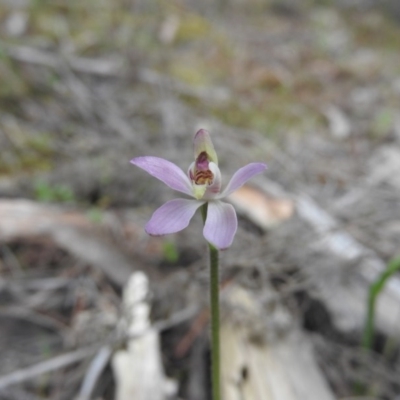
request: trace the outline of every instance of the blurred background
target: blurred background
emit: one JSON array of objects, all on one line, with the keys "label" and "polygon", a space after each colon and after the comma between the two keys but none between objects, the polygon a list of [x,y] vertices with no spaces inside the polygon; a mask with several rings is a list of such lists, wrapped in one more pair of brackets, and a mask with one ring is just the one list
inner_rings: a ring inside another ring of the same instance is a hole
[{"label": "blurred background", "polygon": [[[207,282],[207,255],[199,217],[182,233],[162,238],[149,238],[142,229],[154,210],[177,194],[128,163],[134,156],[149,155],[166,158],[186,170],[192,160],[192,137],[198,128],[207,128],[212,134],[225,184],[236,169],[251,161],[267,162],[269,170],[229,198],[239,213],[239,230],[232,248],[221,255],[224,399],[322,400],[329,399],[398,399],[400,395],[400,278],[395,274],[378,301],[373,347],[367,352],[360,347],[365,322],[368,288],[400,250],[400,3],[396,0],[220,0],[216,1],[100,0],[0,0],[0,399],[174,399],[205,400],[209,398]],[[140,314],[147,332],[135,331],[135,308],[138,304],[147,310]],[[128,302],[132,291],[135,306]]]}]

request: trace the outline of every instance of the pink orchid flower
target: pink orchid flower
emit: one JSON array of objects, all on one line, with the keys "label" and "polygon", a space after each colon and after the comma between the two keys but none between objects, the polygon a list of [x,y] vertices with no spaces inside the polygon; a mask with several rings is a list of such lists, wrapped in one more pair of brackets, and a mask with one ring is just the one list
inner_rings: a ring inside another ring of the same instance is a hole
[{"label": "pink orchid flower", "polygon": [[253,176],[262,172],[266,169],[266,165],[262,163],[251,163],[237,170],[225,189],[221,193],[221,174],[219,169],[217,156],[209,134],[206,130],[200,129],[194,137],[194,146],[195,160],[190,166],[186,175],[176,164],[161,158],[148,156],[134,158],[130,162],[163,182],[172,189],[187,194],[195,199],[175,199],[167,202],[155,211],[145,228],[147,233],[154,236],[159,236],[181,231],[188,226],[197,209],[208,202],[207,215],[203,231],[204,238],[219,250],[227,249],[232,243],[237,229],[237,217],[233,205],[220,201],[239,188]]}]

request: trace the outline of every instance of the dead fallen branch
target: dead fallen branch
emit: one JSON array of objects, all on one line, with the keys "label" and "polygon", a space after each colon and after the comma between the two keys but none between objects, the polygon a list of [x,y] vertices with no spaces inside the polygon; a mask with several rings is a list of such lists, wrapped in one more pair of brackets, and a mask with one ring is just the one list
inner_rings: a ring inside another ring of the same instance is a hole
[{"label": "dead fallen branch", "polygon": [[[296,199],[297,212],[299,217],[306,222],[314,234],[315,240],[309,244],[311,251],[337,261],[337,267],[328,270],[317,265],[309,265],[304,270],[318,289],[318,295],[331,312],[337,327],[345,331],[359,330],[363,328],[366,316],[368,288],[386,268],[385,262],[371,249],[367,248],[340,227],[338,222],[309,197],[304,195],[299,195]],[[376,322],[379,329],[390,335],[398,335],[400,331],[400,324],[397,317],[400,311],[400,278],[394,275],[379,296],[376,312]]]},{"label": "dead fallen branch", "polygon": [[[292,194],[287,193],[275,183],[271,183],[268,179],[260,178],[257,183],[264,193],[270,193],[279,198],[293,199],[297,216],[301,224],[300,228],[290,229],[285,242],[289,240],[295,244],[285,248],[285,253],[295,265],[299,265],[308,282],[309,287],[313,289],[313,293],[327,308],[332,316],[335,327],[343,332],[360,331],[364,328],[367,308],[367,297],[369,287],[386,268],[386,264],[375,251],[362,244],[343,228],[335,218],[325,210],[313,199],[304,193]],[[398,335],[400,331],[400,324],[398,317],[400,310],[400,280],[399,276],[393,276],[380,294],[376,311],[376,326],[383,332],[389,335]],[[268,210],[258,212],[254,207],[249,210],[255,215],[251,220],[263,230],[269,230],[270,226],[264,222],[263,214],[268,214]],[[260,203],[261,207],[266,207],[265,203]]]},{"label": "dead fallen branch", "polygon": [[34,236],[48,236],[62,248],[70,252],[91,265],[100,267],[111,280],[120,285],[124,283],[129,276],[133,268],[130,261],[103,236],[84,214],[67,210],[54,206],[42,204],[27,200],[0,200],[0,241],[9,241],[16,238],[26,238]]}]

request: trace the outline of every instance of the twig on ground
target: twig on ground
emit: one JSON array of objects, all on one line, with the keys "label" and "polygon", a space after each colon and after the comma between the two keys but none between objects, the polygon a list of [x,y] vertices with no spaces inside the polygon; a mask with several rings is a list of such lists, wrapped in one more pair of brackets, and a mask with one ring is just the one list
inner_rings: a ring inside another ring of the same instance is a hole
[{"label": "twig on ground", "polygon": [[29,367],[20,369],[4,376],[0,377],[0,390],[12,385],[24,382],[32,379],[43,374],[51,372],[65,367],[78,362],[92,355],[97,349],[99,345],[94,345],[89,347],[70,352],[39,363]]},{"label": "twig on ground", "polygon": [[30,309],[26,307],[16,306],[10,306],[6,307],[0,307],[0,316],[4,316],[23,319],[48,329],[54,330],[58,332],[65,338],[68,333],[68,328],[63,324],[55,319],[39,313],[34,310]]},{"label": "twig on ground", "polygon": [[[64,64],[68,64],[73,71],[106,77],[119,77],[123,76],[124,66],[124,60],[120,57],[112,56],[112,58],[100,58],[96,59],[74,56],[65,56],[38,49],[33,47],[23,46],[7,45],[5,50],[9,57],[21,62],[58,69]],[[147,69],[140,69],[137,74],[137,78],[142,82],[152,85],[162,86],[183,94],[210,101],[219,102],[227,102],[230,98],[230,91],[224,88],[195,88],[177,80],[162,75],[155,71]]]},{"label": "twig on ground", "polygon": [[68,63],[72,69],[78,72],[87,73],[107,77],[116,77],[120,76],[123,65],[123,59],[114,56],[112,59],[101,58],[103,59],[92,59],[80,57],[65,57],[31,47],[25,46],[5,46],[4,48],[7,54],[12,58],[18,61],[43,66],[54,68],[58,68],[63,64]]},{"label": "twig on ground", "polygon": [[91,400],[93,391],[98,380],[104,369],[108,363],[113,351],[112,346],[103,346],[97,353],[90,365],[85,375],[84,379],[82,383],[81,388],[76,400]]},{"label": "twig on ground", "polygon": [[[26,368],[23,368],[6,375],[0,377],[0,391],[12,385],[28,381],[38,376],[67,366],[82,360],[99,351],[100,345],[96,344],[91,346],[64,354]],[[199,310],[195,307],[187,307],[187,308],[176,313],[169,318],[158,322],[149,328],[160,332],[179,324],[193,317]],[[128,339],[132,340],[142,336],[149,330],[145,330],[138,333],[111,340],[108,345],[101,347],[102,348],[112,349],[119,346]],[[106,354],[103,354],[104,359]]]}]

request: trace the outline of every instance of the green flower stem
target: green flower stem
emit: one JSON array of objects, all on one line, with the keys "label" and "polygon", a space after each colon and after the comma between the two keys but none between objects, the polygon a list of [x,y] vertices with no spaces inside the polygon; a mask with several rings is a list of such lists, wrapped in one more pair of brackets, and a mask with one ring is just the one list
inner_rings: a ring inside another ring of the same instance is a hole
[{"label": "green flower stem", "polygon": [[219,280],[218,257],[218,250],[209,243],[210,257],[210,293],[211,315],[211,339],[212,337],[211,351],[212,386],[213,400],[220,400],[220,342],[219,333],[220,329],[219,312]]},{"label": "green flower stem", "polygon": [[[218,249],[209,243],[208,242],[209,247],[210,263],[210,298],[211,320],[211,363],[212,385],[212,400],[221,400],[220,391],[220,328],[219,295],[219,260]],[[204,223],[207,215],[207,203],[202,206],[202,212]]]},{"label": "green flower stem", "polygon": [[380,275],[376,281],[372,283],[369,289],[368,302],[367,317],[362,340],[362,347],[365,349],[370,349],[372,344],[373,339],[374,329],[375,307],[376,301],[380,293],[383,289],[385,285],[387,280],[395,273],[400,270],[400,257],[391,260],[385,271]]}]

